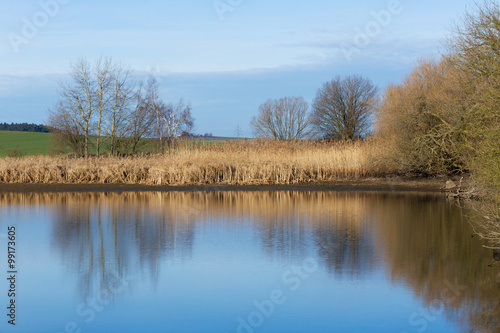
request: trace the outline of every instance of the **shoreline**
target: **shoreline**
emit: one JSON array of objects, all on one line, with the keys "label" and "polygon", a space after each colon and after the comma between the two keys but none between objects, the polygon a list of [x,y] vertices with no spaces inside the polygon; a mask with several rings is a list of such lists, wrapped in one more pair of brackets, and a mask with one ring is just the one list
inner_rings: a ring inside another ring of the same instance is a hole
[{"label": "shoreline", "polygon": [[84,183],[74,184],[51,183],[47,184],[43,183],[0,183],[0,193],[42,193],[65,192],[151,192],[198,191],[202,192],[217,191],[388,191],[401,192],[406,191],[429,192],[448,192],[445,188],[446,176],[431,178],[411,178],[397,177],[375,178],[351,180],[343,180],[289,184],[238,185],[221,184],[199,185],[179,185],[175,186],[153,185],[129,184]]}]

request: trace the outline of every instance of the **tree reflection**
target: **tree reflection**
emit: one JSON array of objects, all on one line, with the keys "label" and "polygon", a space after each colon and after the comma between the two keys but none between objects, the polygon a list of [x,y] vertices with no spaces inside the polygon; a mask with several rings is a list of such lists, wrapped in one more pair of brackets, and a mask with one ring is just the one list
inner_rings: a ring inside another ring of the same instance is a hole
[{"label": "tree reflection", "polygon": [[[260,192],[219,192],[86,193],[38,194],[0,194],[0,205],[54,205],[53,244],[64,262],[78,278],[84,298],[106,288],[117,279],[146,273],[156,283],[163,266],[189,260],[193,254],[197,233],[219,228],[244,230],[253,241],[259,245],[264,257],[281,262],[301,262],[305,257],[315,256],[332,277],[369,279],[376,267],[383,267],[394,283],[407,285],[427,308],[443,300],[445,316],[464,325],[464,330],[493,331],[500,326],[500,253],[486,248],[482,240],[474,235],[473,229],[464,218],[466,212],[452,203],[447,203],[440,194],[379,193],[302,191]],[[453,298],[443,299],[443,292],[451,283],[465,286]]]},{"label": "tree reflection", "polygon": [[136,196],[112,194],[67,194],[55,216],[53,244],[59,249],[63,259],[74,271],[78,272],[79,285],[86,298],[94,294],[100,289],[109,289],[110,284],[138,274],[148,274],[156,285],[162,259],[172,260],[177,257],[190,257],[194,234],[194,224],[177,217],[177,211],[170,206],[163,210],[151,209],[151,206],[156,207],[161,199],[157,196],[141,195]]},{"label": "tree reflection", "polygon": [[[373,215],[376,221],[377,248],[385,259],[388,272],[394,281],[402,282],[411,287],[416,295],[420,297],[429,308],[444,302],[444,310],[448,319],[468,322],[471,330],[484,332],[496,332],[500,326],[500,297],[498,280],[500,267],[494,260],[495,253],[483,246],[484,242],[474,235],[474,231],[464,217],[468,213],[451,202],[445,203],[441,199],[427,195],[414,196],[392,195],[374,198],[373,207]],[[443,297],[445,290],[453,297]],[[450,285],[458,285],[464,288],[450,288]]]}]

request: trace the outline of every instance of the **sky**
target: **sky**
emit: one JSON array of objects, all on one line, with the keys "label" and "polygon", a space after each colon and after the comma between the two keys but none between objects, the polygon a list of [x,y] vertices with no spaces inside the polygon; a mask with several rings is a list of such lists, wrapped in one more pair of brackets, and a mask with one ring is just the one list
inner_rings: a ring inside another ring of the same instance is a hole
[{"label": "sky", "polygon": [[197,133],[212,133],[219,136],[234,136],[238,125],[245,136],[251,136],[250,119],[258,113],[259,105],[267,100],[290,96],[303,96],[311,105],[318,88],[338,75],[358,74],[370,79],[381,89],[389,83],[398,83],[412,68],[418,59],[437,57],[446,51],[444,43],[453,26],[467,10],[473,8],[475,1],[453,0],[430,1],[404,0],[313,1],[277,0],[222,0],[144,1],[50,0],[0,0],[0,122],[46,123],[47,111],[57,103],[59,96],[59,84],[68,80],[71,64],[82,58],[93,61],[101,56],[111,57],[114,61],[130,67],[139,81],[152,71],[159,78],[162,100],[169,102],[182,98],[191,103]]}]

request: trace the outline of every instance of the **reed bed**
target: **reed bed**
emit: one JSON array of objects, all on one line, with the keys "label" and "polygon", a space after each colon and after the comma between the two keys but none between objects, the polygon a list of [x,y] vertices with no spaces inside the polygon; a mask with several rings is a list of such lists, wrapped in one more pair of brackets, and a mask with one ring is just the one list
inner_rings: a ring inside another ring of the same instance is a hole
[{"label": "reed bed", "polygon": [[360,142],[334,143],[305,141],[301,142],[253,141],[227,141],[220,144],[204,145],[178,145],[164,154],[123,157],[106,156],[98,158],[45,157],[39,156],[17,158],[11,157],[0,159],[0,183],[30,183],[35,184],[62,183],[69,184],[82,183],[86,184],[95,183],[156,185],[190,185],[213,184],[241,185],[250,184],[286,184],[343,179],[355,179],[379,174],[372,162],[374,144],[368,141]]}]

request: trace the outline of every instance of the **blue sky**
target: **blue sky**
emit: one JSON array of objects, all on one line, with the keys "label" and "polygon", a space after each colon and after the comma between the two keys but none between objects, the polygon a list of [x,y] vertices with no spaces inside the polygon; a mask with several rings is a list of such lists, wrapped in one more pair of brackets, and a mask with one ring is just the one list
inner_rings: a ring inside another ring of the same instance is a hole
[{"label": "blue sky", "polygon": [[129,66],[141,77],[152,71],[160,78],[162,98],[167,101],[182,98],[191,101],[197,133],[212,132],[216,135],[232,136],[238,124],[246,135],[250,136],[249,120],[258,112],[258,105],[271,97],[302,96],[310,103],[320,85],[338,75],[360,74],[371,79],[382,89],[388,82],[398,82],[420,57],[436,57],[445,50],[442,44],[452,26],[468,8],[473,6],[473,1],[363,0],[359,1],[227,0],[142,1],[48,0],[0,0],[0,122],[27,122],[44,123],[48,111],[58,100],[58,82],[65,79],[71,63],[82,57],[92,60],[104,55]]}]

